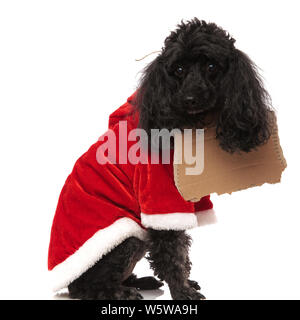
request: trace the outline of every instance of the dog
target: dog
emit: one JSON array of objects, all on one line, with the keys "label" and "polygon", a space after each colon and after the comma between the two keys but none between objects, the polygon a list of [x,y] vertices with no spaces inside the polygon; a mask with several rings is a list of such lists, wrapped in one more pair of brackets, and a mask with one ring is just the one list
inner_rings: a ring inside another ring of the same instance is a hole
[{"label": "dog", "polygon": [[[124,164],[101,166],[94,160],[104,140],[100,141],[78,160],[62,191],[52,228],[49,250],[49,269],[61,279],[56,288],[68,287],[70,298],[85,299],[143,299],[138,289],[156,289],[162,286],[164,281],[168,284],[172,298],[176,300],[199,300],[205,298],[197,282],[189,279],[192,264],[189,257],[191,239],[185,230],[194,226],[195,211],[203,212],[213,208],[208,194],[198,204],[186,203],[175,189],[170,167],[146,165],[142,169],[136,164],[129,167]],[[271,99],[265,88],[255,65],[246,54],[235,47],[235,40],[224,30],[215,24],[195,18],[187,22],[182,21],[166,39],[160,53],[143,71],[136,93],[116,112],[110,116],[110,128],[116,130],[124,119],[129,119],[129,129],[141,128],[150,135],[152,129],[203,128],[212,118],[216,123],[216,136],[222,149],[229,153],[250,151],[265,143],[271,135],[271,121],[269,114],[271,107]],[[135,264],[145,256],[158,279],[151,277],[138,278],[133,272]],[[180,211],[168,215],[176,205]]]}]

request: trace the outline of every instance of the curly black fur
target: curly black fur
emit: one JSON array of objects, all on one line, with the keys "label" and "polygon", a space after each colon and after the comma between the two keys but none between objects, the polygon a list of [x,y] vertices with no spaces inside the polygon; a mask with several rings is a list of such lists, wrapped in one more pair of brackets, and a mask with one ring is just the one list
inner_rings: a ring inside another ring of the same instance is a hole
[{"label": "curly black fur", "polygon": [[[161,53],[144,71],[138,90],[136,106],[140,114],[139,126],[150,133],[150,129],[201,128],[207,124],[207,120],[211,114],[216,120],[216,135],[222,148],[228,152],[249,151],[267,141],[271,132],[270,97],[264,88],[256,67],[246,54],[235,48],[235,40],[225,31],[213,23],[206,23],[195,18],[191,21],[179,24],[178,28],[167,37]],[[149,251],[148,259],[155,275],[168,283],[173,299],[201,299],[205,297],[199,292],[200,288],[196,281],[189,280],[191,265],[188,253],[191,239],[184,231],[160,231],[148,229],[149,241],[145,243],[134,237],[129,238],[105,256],[76,280],[69,285],[70,296],[75,298],[90,299],[142,299],[136,288],[151,289],[160,287],[162,283],[152,277],[137,279],[131,273],[137,261],[142,258],[147,250]]]},{"label": "curly black fur", "polygon": [[140,127],[144,129],[150,133],[150,129],[197,128],[203,127],[208,114],[213,113],[217,114],[216,125],[216,135],[222,148],[227,152],[243,151],[248,152],[267,141],[271,132],[271,122],[269,117],[270,103],[269,95],[264,88],[256,66],[246,54],[235,48],[235,40],[224,30],[213,23],[206,23],[195,18],[187,23],[182,22],[174,32],[166,38],[164,47],[158,57],[145,68],[138,90],[136,103],[140,114]]},{"label": "curly black fur", "polygon": [[149,238],[148,247],[149,253],[147,257],[151,267],[154,271],[154,275],[158,276],[159,279],[166,281],[169,287],[172,298],[178,300],[197,300],[206,298],[198,291],[200,287],[196,281],[189,280],[189,278],[191,267],[191,263],[189,259],[189,248],[191,244],[191,238],[183,231],[161,231],[150,229],[148,229]]},{"label": "curly black fur", "polygon": [[200,288],[197,282],[189,279],[191,264],[188,255],[191,239],[184,231],[160,231],[149,229],[149,239],[146,243],[134,237],[130,237],[97,262],[96,264],[71,283],[68,287],[70,297],[77,299],[121,300],[143,299],[136,289],[149,290],[157,289],[164,284],[153,277],[147,277],[137,278],[132,272],[136,263],[144,256],[147,249],[149,252],[148,259],[155,275],[168,283],[170,290],[173,299],[204,299],[204,296],[199,292]]},{"label": "curly black fur", "polygon": [[[106,255],[87,271],[71,283],[68,287],[69,293],[71,298],[84,299],[96,299],[105,300],[109,299],[118,300],[143,299],[136,289],[134,278],[131,273],[135,265],[145,254],[146,247],[144,242],[134,237],[130,237]],[[159,282],[153,278],[149,281],[154,284],[154,288],[159,287]],[[141,287],[141,283],[137,283],[137,287]],[[149,287],[148,283],[145,285]]]}]

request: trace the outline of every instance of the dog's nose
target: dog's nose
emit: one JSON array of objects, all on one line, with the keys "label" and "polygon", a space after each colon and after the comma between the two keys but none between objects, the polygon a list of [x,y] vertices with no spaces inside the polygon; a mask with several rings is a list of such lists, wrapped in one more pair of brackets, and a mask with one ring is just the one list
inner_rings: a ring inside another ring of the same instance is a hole
[{"label": "dog's nose", "polygon": [[186,96],[184,100],[184,103],[186,107],[195,107],[196,105],[196,99],[192,96]]}]

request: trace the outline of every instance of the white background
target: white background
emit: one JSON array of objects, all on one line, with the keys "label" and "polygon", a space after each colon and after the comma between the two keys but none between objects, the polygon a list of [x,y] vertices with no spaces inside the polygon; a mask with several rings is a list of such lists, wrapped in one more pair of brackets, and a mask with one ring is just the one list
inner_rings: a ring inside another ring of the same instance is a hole
[{"label": "white background", "polygon": [[[277,112],[281,143],[288,165],[280,184],[263,186],[232,194],[212,197],[219,220],[216,225],[190,230],[194,240],[191,255],[193,263],[192,278],[199,281],[208,299],[300,299],[300,268],[299,245],[300,241],[299,176],[299,25],[297,1],[114,1],[41,1],[1,1],[0,3],[0,98],[1,162],[0,171],[1,191],[0,208],[1,212],[0,235],[0,299],[45,299],[60,298],[51,292],[47,274],[47,252],[51,225],[60,190],[75,161],[106,129],[109,114],[122,104],[135,89],[141,69],[155,57],[154,55],[138,63],[133,60],[162,47],[164,39],[181,19],[199,18],[215,22],[230,32],[237,41],[236,46],[247,53],[260,67]],[[144,296],[149,298],[170,299],[167,288]],[[139,275],[151,275],[146,260],[138,264],[136,271]]]}]

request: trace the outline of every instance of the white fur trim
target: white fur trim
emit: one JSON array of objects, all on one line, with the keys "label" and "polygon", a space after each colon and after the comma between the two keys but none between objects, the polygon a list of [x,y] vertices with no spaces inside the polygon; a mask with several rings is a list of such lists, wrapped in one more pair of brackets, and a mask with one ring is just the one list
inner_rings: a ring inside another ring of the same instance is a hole
[{"label": "white fur trim", "polygon": [[101,259],[101,257],[111,251],[115,247],[129,237],[134,236],[142,240],[145,240],[147,236],[147,232],[136,223],[136,222],[129,218],[121,218],[108,227],[98,231],[89,239],[72,255],[51,270],[50,274],[52,278],[53,287],[53,291],[57,291],[66,287],[73,281]]},{"label": "white fur trim", "polygon": [[153,214],[149,214],[141,213],[141,219],[142,225],[148,228],[152,228],[158,230],[184,230],[193,228],[198,226],[210,224],[216,222],[215,211],[211,209],[194,213],[175,213]]}]

